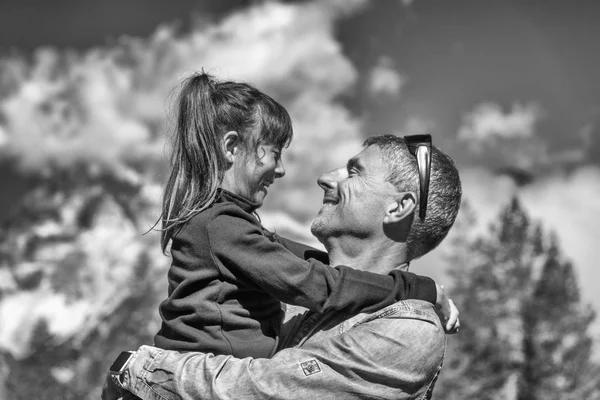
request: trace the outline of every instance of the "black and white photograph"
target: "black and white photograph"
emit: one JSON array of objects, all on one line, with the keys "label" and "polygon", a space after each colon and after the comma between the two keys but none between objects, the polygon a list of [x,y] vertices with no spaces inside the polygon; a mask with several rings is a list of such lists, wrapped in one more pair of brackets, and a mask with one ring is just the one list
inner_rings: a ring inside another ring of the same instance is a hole
[{"label": "black and white photograph", "polygon": [[600,240],[600,1],[585,0],[0,0],[0,400],[234,400],[243,399],[600,400],[600,274],[598,244]]}]

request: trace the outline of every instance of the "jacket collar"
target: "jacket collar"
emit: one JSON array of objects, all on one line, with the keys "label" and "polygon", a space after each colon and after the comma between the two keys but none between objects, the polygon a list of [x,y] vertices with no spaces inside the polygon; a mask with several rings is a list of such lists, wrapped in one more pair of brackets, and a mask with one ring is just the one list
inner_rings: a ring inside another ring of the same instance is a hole
[{"label": "jacket collar", "polygon": [[261,204],[252,202],[244,198],[225,189],[219,188],[218,191],[218,201],[228,201],[233,203],[240,207],[243,210],[248,213],[252,213],[258,209]]}]

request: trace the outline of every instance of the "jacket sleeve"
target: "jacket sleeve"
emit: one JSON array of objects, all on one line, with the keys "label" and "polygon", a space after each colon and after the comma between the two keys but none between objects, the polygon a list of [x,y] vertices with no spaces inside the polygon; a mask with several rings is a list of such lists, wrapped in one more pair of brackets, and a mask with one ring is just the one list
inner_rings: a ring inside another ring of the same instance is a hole
[{"label": "jacket sleeve", "polygon": [[314,399],[353,398],[405,399],[428,398],[441,367],[446,346],[445,334],[441,326],[418,318],[374,319],[338,335],[307,343],[301,347],[283,349],[270,358],[254,359],[250,358],[238,359],[228,355],[218,355],[190,352],[167,351],[143,345],[126,368],[125,387],[144,400],[159,399],[169,400],[234,399],[289,399],[310,398]]},{"label": "jacket sleeve", "polygon": [[214,218],[208,226],[209,242],[214,261],[225,273],[230,273],[246,285],[265,291],[284,303],[302,306],[316,312],[339,310],[352,313],[361,310],[367,312],[376,310],[400,300],[409,299],[419,299],[434,303],[436,299],[435,283],[429,278],[421,277],[409,272],[394,271],[387,276],[353,269],[346,266],[338,266],[334,268],[314,258],[306,260],[298,257],[276,241],[272,241],[263,234],[261,226],[241,213],[237,214],[235,209],[229,209]]},{"label": "jacket sleeve", "polygon": [[279,243],[283,246],[289,251],[293,254],[302,259],[307,260],[313,258],[320,261],[325,264],[329,264],[329,259],[328,255],[325,251],[319,250],[311,246],[306,245],[275,234],[273,234],[273,239]]}]

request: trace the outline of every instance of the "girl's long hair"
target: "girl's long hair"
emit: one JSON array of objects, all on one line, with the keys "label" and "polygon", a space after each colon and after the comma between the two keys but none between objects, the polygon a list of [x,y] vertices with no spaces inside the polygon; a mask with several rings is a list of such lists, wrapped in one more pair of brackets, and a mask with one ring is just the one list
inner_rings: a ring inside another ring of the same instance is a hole
[{"label": "girl's long hair", "polygon": [[184,80],[176,102],[176,125],[171,140],[170,175],[163,194],[162,215],[161,246],[164,253],[173,236],[181,226],[199,212],[207,208],[214,202],[225,171],[228,166],[224,156],[221,143],[224,134],[230,131],[237,131],[246,151],[255,150],[260,143],[274,144],[282,148],[288,146],[293,136],[292,122],[286,109],[270,97],[248,84],[228,81],[219,81],[202,71]]}]

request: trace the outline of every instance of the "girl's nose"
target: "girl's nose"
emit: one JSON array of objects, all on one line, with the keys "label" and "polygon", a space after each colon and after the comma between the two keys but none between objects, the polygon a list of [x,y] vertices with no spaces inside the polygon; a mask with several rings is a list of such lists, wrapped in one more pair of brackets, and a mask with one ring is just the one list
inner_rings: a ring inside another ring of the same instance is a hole
[{"label": "girl's nose", "polygon": [[275,176],[276,178],[280,178],[284,176],[286,172],[285,168],[281,159],[279,160],[278,161],[275,170]]}]

